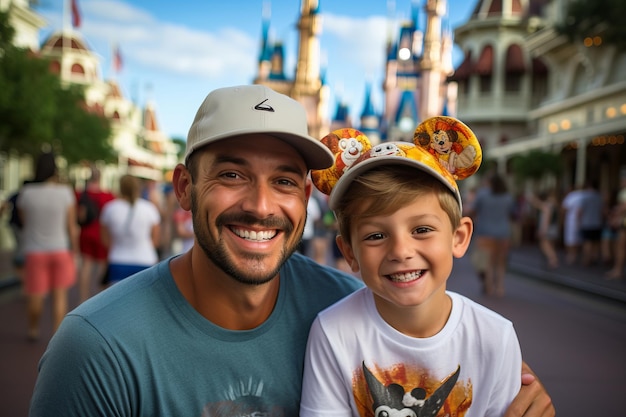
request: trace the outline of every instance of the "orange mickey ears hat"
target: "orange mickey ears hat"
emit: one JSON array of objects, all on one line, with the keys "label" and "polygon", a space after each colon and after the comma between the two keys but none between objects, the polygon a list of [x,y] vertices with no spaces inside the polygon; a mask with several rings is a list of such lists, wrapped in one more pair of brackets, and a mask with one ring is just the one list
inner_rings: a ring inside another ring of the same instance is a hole
[{"label": "orange mickey ears hat", "polygon": [[355,178],[374,167],[394,164],[410,166],[430,174],[441,181],[455,196],[461,208],[462,204],[461,197],[456,181],[473,175],[478,169],[482,160],[482,152],[479,142],[471,129],[457,119],[443,116],[428,118],[418,126],[414,133],[413,142],[385,142],[373,147],[366,136],[358,130],[347,128],[336,130],[320,140],[334,155],[334,163],[330,168],[310,171],[314,185],[322,192],[330,196],[329,207],[335,210],[341,198]]}]

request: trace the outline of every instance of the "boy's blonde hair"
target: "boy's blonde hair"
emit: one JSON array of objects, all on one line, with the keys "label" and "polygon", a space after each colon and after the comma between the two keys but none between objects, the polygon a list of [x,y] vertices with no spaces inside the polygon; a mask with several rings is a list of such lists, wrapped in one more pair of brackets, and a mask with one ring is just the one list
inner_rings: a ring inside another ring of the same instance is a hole
[{"label": "boy's blonde hair", "polygon": [[337,204],[335,213],[338,223],[339,232],[345,241],[350,242],[351,238],[351,228],[355,219],[373,216],[390,214],[411,203],[417,198],[430,193],[435,193],[443,210],[447,213],[453,230],[459,226],[461,217],[461,210],[458,202],[452,192],[437,178],[423,171],[407,166],[392,164],[377,167],[365,172],[355,179]]}]

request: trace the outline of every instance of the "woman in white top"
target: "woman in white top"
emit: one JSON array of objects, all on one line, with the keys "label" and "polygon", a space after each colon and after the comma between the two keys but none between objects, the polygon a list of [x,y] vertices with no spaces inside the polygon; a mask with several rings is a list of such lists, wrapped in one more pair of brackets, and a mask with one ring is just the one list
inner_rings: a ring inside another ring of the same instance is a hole
[{"label": "woman in white top", "polygon": [[160,226],[160,215],[156,206],[150,201],[140,198],[140,184],[138,179],[130,175],[123,175],[120,180],[120,197],[106,204],[101,214],[101,235],[104,244],[109,247],[108,260],[107,283],[114,283],[153,265],[158,261],[158,257],[156,248],[159,242]]}]

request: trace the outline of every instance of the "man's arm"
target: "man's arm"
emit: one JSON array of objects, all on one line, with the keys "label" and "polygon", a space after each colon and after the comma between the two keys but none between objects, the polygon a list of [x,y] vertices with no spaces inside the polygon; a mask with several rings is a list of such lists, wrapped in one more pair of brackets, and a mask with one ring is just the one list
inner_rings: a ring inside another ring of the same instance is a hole
[{"label": "man's arm", "polygon": [[529,366],[524,362],[522,362],[522,388],[509,407],[504,417],[555,417],[555,410],[550,397],[544,387]]},{"label": "man's arm", "polygon": [[65,319],[51,340],[39,364],[39,372],[31,400],[29,417],[77,417],[102,415],[107,416],[130,416],[133,404],[132,391],[128,387],[117,359],[98,331],[88,324],[82,317],[70,314]]}]

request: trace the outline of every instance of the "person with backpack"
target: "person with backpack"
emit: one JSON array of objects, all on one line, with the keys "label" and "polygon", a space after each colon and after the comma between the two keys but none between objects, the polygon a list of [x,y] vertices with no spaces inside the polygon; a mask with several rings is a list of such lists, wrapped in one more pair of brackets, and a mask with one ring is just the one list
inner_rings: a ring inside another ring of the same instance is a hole
[{"label": "person with backpack", "polygon": [[80,236],[79,240],[81,259],[81,263],[79,275],[79,298],[81,303],[92,295],[93,281],[100,282],[106,270],[107,264],[108,248],[103,245],[100,234],[100,223],[99,219],[100,213],[105,204],[115,199],[115,195],[108,191],[102,190],[100,184],[101,174],[97,168],[92,167],[90,177],[86,184],[84,189],[77,197],[78,206],[77,211],[78,222],[80,226]]}]

